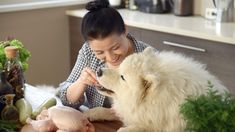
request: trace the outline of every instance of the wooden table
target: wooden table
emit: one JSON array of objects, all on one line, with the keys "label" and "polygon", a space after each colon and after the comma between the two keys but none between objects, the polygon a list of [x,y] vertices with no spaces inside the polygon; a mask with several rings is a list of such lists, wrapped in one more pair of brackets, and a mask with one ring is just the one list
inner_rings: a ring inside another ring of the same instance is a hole
[{"label": "wooden table", "polygon": [[[59,98],[54,95],[54,94],[42,89],[39,89],[33,86],[26,84],[25,94],[25,98],[30,102],[33,108],[34,109],[38,107],[43,101],[52,97],[56,98],[57,100],[57,105],[62,105],[62,104]],[[103,121],[101,122],[92,122],[92,123],[95,127],[96,132],[116,132],[122,125],[122,123],[118,121]]]},{"label": "wooden table", "polygon": [[111,121],[113,122],[108,121],[105,121],[101,122],[92,122],[92,123],[95,127],[95,132],[116,132],[122,125],[122,123],[118,121]]}]

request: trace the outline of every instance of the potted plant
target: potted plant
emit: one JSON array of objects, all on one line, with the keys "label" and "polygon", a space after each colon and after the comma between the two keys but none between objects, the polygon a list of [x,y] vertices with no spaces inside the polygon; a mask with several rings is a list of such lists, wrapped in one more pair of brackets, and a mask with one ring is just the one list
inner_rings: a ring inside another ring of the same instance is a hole
[{"label": "potted plant", "polygon": [[186,126],[185,131],[194,132],[234,132],[235,130],[235,100],[234,96],[227,92],[223,93],[224,94],[219,94],[218,91],[211,89],[214,87],[209,81],[208,84],[208,92],[205,94],[198,96],[191,96],[186,99],[185,103],[183,103],[180,107],[180,112],[183,116],[186,122]]}]

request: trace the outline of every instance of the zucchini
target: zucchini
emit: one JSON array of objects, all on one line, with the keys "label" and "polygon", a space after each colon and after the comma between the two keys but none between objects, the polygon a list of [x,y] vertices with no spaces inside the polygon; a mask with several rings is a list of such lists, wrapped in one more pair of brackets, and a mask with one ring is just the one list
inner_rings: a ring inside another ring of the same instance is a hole
[{"label": "zucchini", "polygon": [[26,99],[22,98],[18,100],[17,100],[15,104],[15,105],[19,112],[19,120],[21,124],[26,124],[26,119],[30,117],[32,112],[32,107],[31,105]]},{"label": "zucchini", "polygon": [[46,100],[42,103],[42,104],[35,109],[31,115],[32,120],[33,119],[36,119],[37,115],[39,115],[40,114],[42,110],[46,108],[47,109],[53,106],[55,106],[57,102],[55,98],[50,98]]}]

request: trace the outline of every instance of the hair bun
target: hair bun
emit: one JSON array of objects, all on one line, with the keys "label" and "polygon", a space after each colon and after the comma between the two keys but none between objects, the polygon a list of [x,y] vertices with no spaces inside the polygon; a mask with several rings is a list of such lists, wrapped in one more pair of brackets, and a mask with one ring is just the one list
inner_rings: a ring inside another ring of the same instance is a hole
[{"label": "hair bun", "polygon": [[109,7],[109,3],[108,0],[94,0],[96,1],[92,1],[88,3],[87,2],[86,9],[90,11],[95,11],[99,10],[103,8],[108,8]]}]

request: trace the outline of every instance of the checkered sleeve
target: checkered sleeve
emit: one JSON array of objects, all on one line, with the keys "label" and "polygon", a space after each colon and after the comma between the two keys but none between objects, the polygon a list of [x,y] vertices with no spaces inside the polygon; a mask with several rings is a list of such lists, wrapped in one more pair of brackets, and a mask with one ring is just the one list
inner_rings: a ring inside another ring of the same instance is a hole
[{"label": "checkered sleeve", "polygon": [[71,73],[66,81],[61,83],[60,86],[60,98],[62,102],[62,104],[68,106],[78,109],[84,102],[85,98],[84,96],[76,102],[74,103],[68,101],[67,98],[67,91],[68,87],[78,79],[80,75],[82,70],[86,67],[89,66],[89,59],[87,54],[89,54],[88,51],[87,46],[89,46],[85,43],[79,52],[76,62],[73,68]]}]

